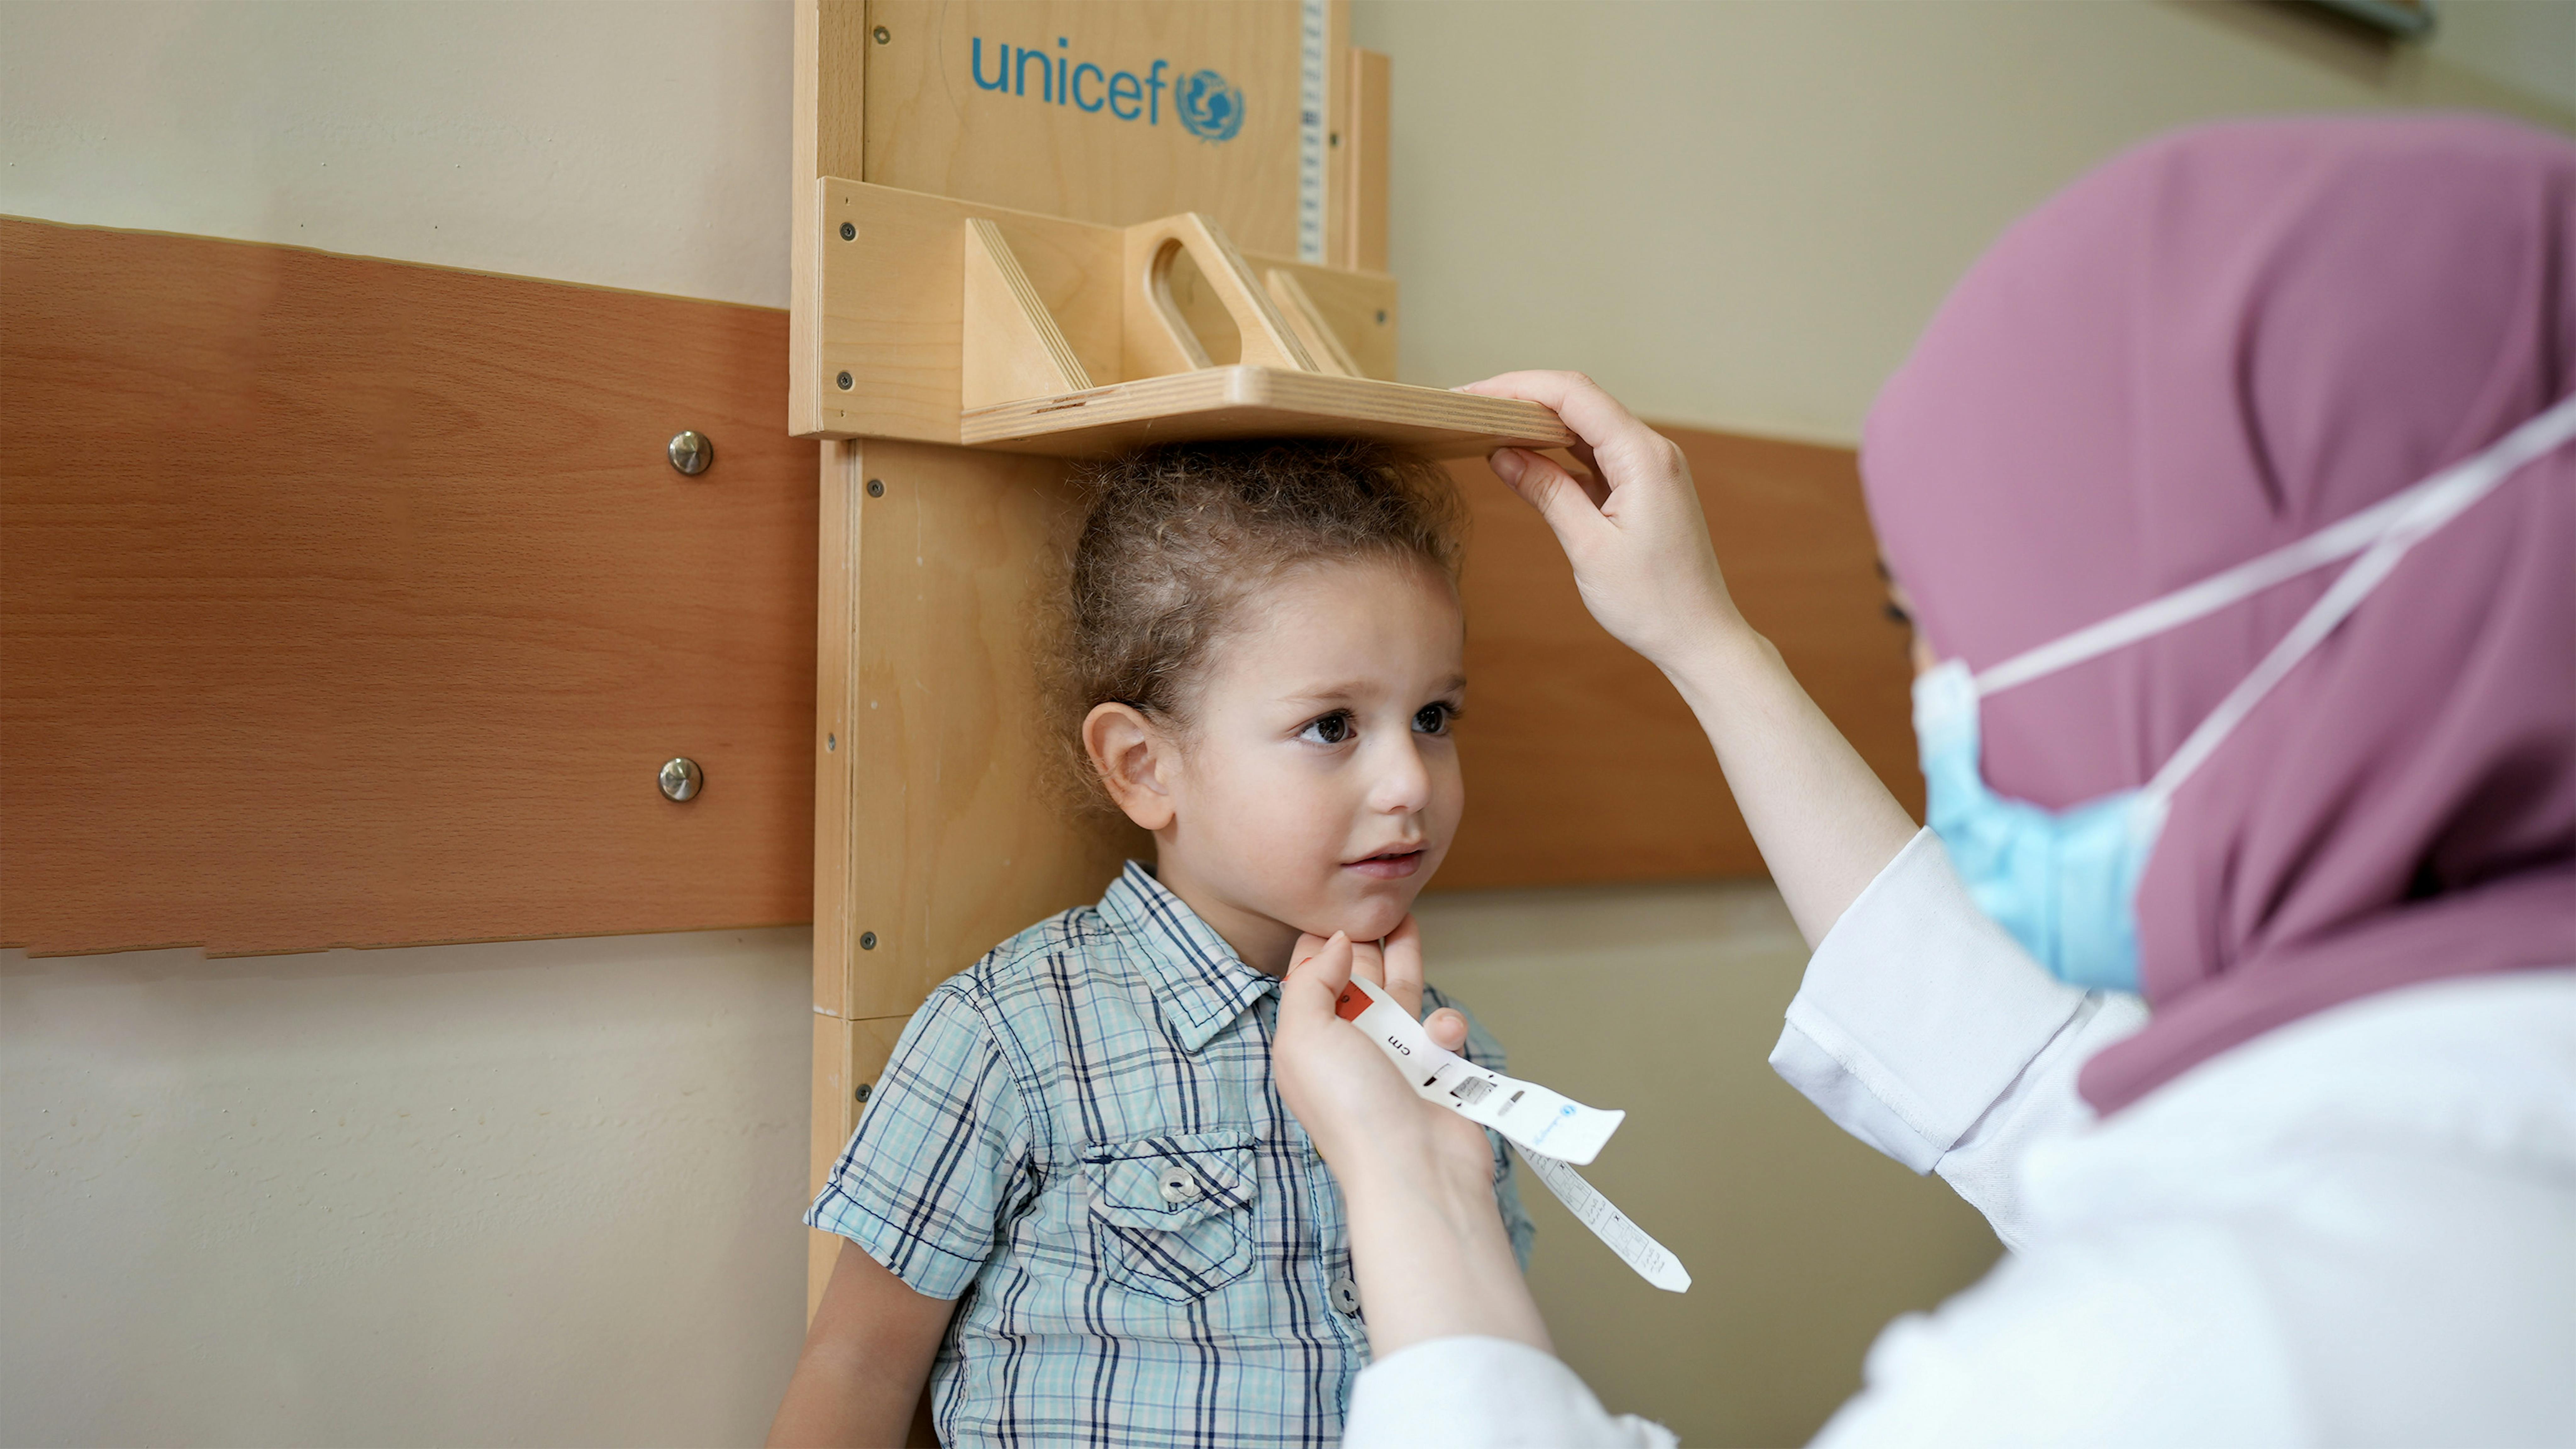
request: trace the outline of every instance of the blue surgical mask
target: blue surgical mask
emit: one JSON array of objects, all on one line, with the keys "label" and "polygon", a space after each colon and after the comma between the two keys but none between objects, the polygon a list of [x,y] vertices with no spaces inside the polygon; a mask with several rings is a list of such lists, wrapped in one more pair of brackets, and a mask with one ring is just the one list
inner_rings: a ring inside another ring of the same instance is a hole
[{"label": "blue surgical mask", "polygon": [[[2576,437],[2576,395],[2526,422],[2489,449],[2304,539],[1975,674],[1955,659],[1922,674],[1914,685],[1914,720],[1928,792],[1927,824],[1939,836],[1972,899],[2053,975],[2078,987],[2136,992],[2139,988],[2136,893],[2175,791],[2290,670],[2323,642],[2414,544],[2482,498],[2514,471]],[[2058,811],[1996,794],[1982,777],[1979,700],[2178,627],[2303,574],[2360,555],[2144,785]]]}]

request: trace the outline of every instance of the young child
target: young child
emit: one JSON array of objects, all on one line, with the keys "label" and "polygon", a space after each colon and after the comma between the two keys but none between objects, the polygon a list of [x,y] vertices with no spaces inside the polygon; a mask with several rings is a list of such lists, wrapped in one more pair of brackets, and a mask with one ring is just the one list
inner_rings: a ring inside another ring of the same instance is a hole
[{"label": "young child", "polygon": [[[771,1441],[898,1442],[929,1375],[941,1443],[1335,1446],[1367,1343],[1338,1188],[1272,1085],[1276,986],[1302,933],[1374,942],[1397,932],[1450,845],[1464,798],[1451,724],[1461,710],[1463,625],[1455,583],[1464,511],[1443,471],[1360,444],[1270,443],[1155,450],[1101,465],[1075,558],[1059,674],[1085,781],[1156,839],[1155,867],[1130,862],[1101,900],[1032,926],[935,990],[909,1023],[853,1138],[806,1222],[848,1237]],[[1497,1139],[1495,1190],[1517,1251],[1531,1234]],[[1472,1023],[1466,1056],[1501,1069],[1502,1051]],[[1454,1004],[1426,986],[1425,1009]]]}]

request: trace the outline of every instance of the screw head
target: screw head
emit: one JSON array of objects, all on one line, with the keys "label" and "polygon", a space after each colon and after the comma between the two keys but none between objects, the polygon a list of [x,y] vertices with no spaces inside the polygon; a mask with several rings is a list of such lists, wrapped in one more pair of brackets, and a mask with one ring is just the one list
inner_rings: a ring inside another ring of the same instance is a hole
[{"label": "screw head", "polygon": [[885,491],[882,479],[871,479],[867,480],[866,491],[870,497],[882,497]]},{"label": "screw head", "polygon": [[826,744],[827,752],[832,752],[837,750],[837,738],[835,733],[827,733]]},{"label": "screw head", "polygon": [[884,26],[876,26],[873,31],[873,38],[876,43],[881,45],[886,44],[890,41],[890,30]]},{"label": "screw head", "polygon": [[1375,322],[1379,325],[1384,325],[1388,319],[1388,315],[1385,310],[1380,309],[1375,312]]},{"label": "screw head", "polygon": [[877,936],[872,930],[861,933],[859,943],[862,950],[874,950],[877,944]]},{"label": "screw head", "polygon": [[837,376],[837,386],[842,390],[850,390],[853,386],[853,375],[847,371],[840,371]]},{"label": "screw head", "polygon": [[705,473],[712,464],[714,453],[713,442],[695,430],[684,430],[670,438],[666,451],[672,467],[682,475],[692,477]]},{"label": "screw head", "polygon": [[863,1082],[857,1085],[854,1094],[855,1101],[863,1104],[869,1100],[872,1092],[872,1084]]},{"label": "screw head", "polygon": [[849,241],[855,239],[856,229],[853,223],[843,222],[838,230],[842,240]]},{"label": "screw head", "polygon": [[675,757],[662,765],[658,773],[657,782],[661,793],[672,802],[686,802],[702,792],[704,776],[700,766],[694,760],[687,757]]}]

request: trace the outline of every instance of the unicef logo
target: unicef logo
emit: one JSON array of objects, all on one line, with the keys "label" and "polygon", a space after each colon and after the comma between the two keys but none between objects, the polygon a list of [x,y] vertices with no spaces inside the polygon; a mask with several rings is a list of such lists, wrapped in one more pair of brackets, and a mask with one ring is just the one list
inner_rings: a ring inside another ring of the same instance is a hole
[{"label": "unicef logo", "polygon": [[1174,88],[1175,107],[1185,127],[1200,139],[1217,142],[1229,140],[1239,132],[1244,118],[1244,102],[1240,91],[1215,70],[1203,69],[1178,82]]}]

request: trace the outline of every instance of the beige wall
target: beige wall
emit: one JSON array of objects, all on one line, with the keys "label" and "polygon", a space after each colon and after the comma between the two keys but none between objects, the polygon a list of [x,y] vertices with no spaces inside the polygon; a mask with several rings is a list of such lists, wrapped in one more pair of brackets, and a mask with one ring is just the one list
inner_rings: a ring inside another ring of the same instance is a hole
[{"label": "beige wall", "polygon": [[757,1438],[802,1336],[810,931],[792,929],[214,960],[186,950],[40,960],[0,953],[0,1424],[0,1444],[718,1444]]},{"label": "beige wall", "polygon": [[[1392,266],[1404,285],[1403,377],[1445,386],[1516,366],[1588,370],[1647,417],[1824,441],[1853,443],[1870,400],[1957,275],[2010,220],[2100,159],[2161,129],[2222,116],[2419,104],[2506,108],[2568,128],[2576,114],[2576,5],[2563,0],[2437,0],[2443,27],[2430,47],[2387,47],[2283,5],[2125,0],[1737,0],[1733,3],[1496,4],[1454,0],[1357,0],[1355,39],[1394,55]],[[2507,83],[2556,77],[2555,101]]]},{"label": "beige wall", "polygon": [[[41,961],[0,954],[0,1443],[725,1443],[757,1439],[800,1333],[808,936],[775,930],[207,962],[187,951]],[[2501,81],[2576,89],[2576,7],[2447,10],[2434,51],[2377,59],[2273,10],[2136,4],[1388,5],[1362,2],[1358,38],[1397,56],[1396,268],[1405,279],[1407,375],[1443,382],[1533,361],[1590,367],[1657,416],[1848,440],[1874,387],[1955,273],[2009,216],[2100,155],[2161,124],[2230,111],[2484,97],[2541,110]],[[279,242],[768,305],[786,302],[788,13],[781,3],[546,5],[0,5],[0,212]],[[1852,1385],[1874,1326],[1973,1277],[1994,1248],[1973,1214],[1823,1125],[1760,1065],[1802,957],[1767,889],[1738,885],[1435,898],[1425,910],[1441,976],[1498,1028],[1532,1076],[1635,1114],[1595,1179],[1690,1262],[1700,1287],[1677,1300],[1644,1289],[1551,1207],[1534,1276],[1567,1353],[1615,1402],[1666,1416],[1697,1443],[1800,1438]]]}]

